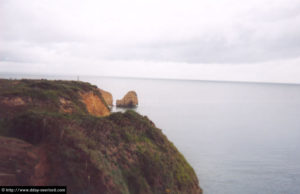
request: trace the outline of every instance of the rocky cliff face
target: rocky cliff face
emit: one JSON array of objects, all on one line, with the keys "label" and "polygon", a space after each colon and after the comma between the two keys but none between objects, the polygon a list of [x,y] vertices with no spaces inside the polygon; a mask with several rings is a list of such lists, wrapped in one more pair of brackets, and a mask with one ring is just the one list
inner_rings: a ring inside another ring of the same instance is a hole
[{"label": "rocky cliff face", "polygon": [[26,142],[19,139],[0,136],[0,185],[21,185],[22,183],[26,185],[30,185],[32,181],[28,177],[32,175],[34,171],[34,167],[38,162],[36,155],[31,152],[34,150],[34,146]]},{"label": "rocky cliff face", "polygon": [[98,116],[106,116],[110,114],[110,110],[109,109],[101,99],[95,94],[91,90],[91,92],[80,93],[81,98],[85,105],[88,112],[93,115]]},{"label": "rocky cliff face", "polygon": [[108,106],[112,107],[113,105],[113,98],[111,93],[101,89],[99,89],[99,91],[103,97]]},{"label": "rocky cliff face", "polygon": [[136,107],[138,104],[138,100],[137,95],[135,91],[129,91],[121,100],[117,100],[116,103],[117,106],[120,107]]},{"label": "rocky cliff face", "polygon": [[[0,80],[0,185],[67,185],[69,193],[89,193],[93,194],[106,193],[159,193],[202,193],[196,176],[192,168],[174,146],[148,118],[131,111],[123,113],[112,113],[104,117],[95,116],[87,104],[94,101],[96,97],[103,102],[102,96],[96,92],[97,88],[87,83],[78,82],[35,80],[24,80],[18,81]],[[93,100],[85,100],[85,98],[93,98]],[[107,106],[100,106],[106,110]]]}]

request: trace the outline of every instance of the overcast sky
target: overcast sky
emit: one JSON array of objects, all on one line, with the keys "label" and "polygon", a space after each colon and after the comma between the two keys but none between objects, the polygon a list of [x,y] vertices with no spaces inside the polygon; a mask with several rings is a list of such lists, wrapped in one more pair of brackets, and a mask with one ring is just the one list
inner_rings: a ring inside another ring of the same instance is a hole
[{"label": "overcast sky", "polygon": [[148,77],[195,79],[214,80],[265,81],[270,82],[292,82],[300,83],[300,0],[111,0],[107,1],[93,0],[0,0],[0,72],[39,73],[61,74]]}]

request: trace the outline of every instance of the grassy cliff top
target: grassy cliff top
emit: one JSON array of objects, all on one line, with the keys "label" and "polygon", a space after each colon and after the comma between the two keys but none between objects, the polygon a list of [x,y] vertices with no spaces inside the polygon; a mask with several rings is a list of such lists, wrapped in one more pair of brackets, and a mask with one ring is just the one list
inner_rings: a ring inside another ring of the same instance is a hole
[{"label": "grassy cliff top", "polygon": [[[196,176],[192,168],[165,135],[148,118],[133,111],[128,111],[124,113],[115,113],[102,117],[91,114],[82,98],[82,93],[92,93],[96,96],[105,104],[102,108],[107,106],[97,88],[88,83],[68,81],[26,80],[0,80],[0,171],[4,176],[0,181],[0,185],[67,185],[69,193],[178,193],[202,193]],[[65,105],[68,101],[68,107],[61,107]],[[10,158],[9,162],[4,158]]]}]

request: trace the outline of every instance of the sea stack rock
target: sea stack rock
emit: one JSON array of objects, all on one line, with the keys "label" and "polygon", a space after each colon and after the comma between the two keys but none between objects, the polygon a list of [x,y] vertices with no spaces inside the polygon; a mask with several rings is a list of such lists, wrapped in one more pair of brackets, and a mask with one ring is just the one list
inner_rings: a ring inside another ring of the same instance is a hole
[{"label": "sea stack rock", "polygon": [[135,91],[129,91],[121,100],[117,100],[116,102],[116,106],[119,107],[127,107],[132,108],[137,106],[138,104],[138,100],[137,95]]},{"label": "sea stack rock", "polygon": [[113,105],[113,99],[112,94],[104,90],[100,89],[99,90],[99,91],[101,94],[103,98],[107,104],[108,106],[112,107]]}]

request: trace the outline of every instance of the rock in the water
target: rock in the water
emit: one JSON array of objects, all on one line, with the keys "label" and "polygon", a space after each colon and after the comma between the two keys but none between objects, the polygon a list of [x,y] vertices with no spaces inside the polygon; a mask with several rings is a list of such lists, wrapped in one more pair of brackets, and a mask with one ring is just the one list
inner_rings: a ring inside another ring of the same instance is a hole
[{"label": "rock in the water", "polygon": [[136,107],[138,104],[138,100],[137,95],[135,91],[129,91],[121,100],[117,100],[116,103],[117,107]]},{"label": "rock in the water", "polygon": [[112,106],[113,106],[113,99],[112,94],[104,90],[100,89],[99,90],[99,91],[107,104],[107,105]]}]

